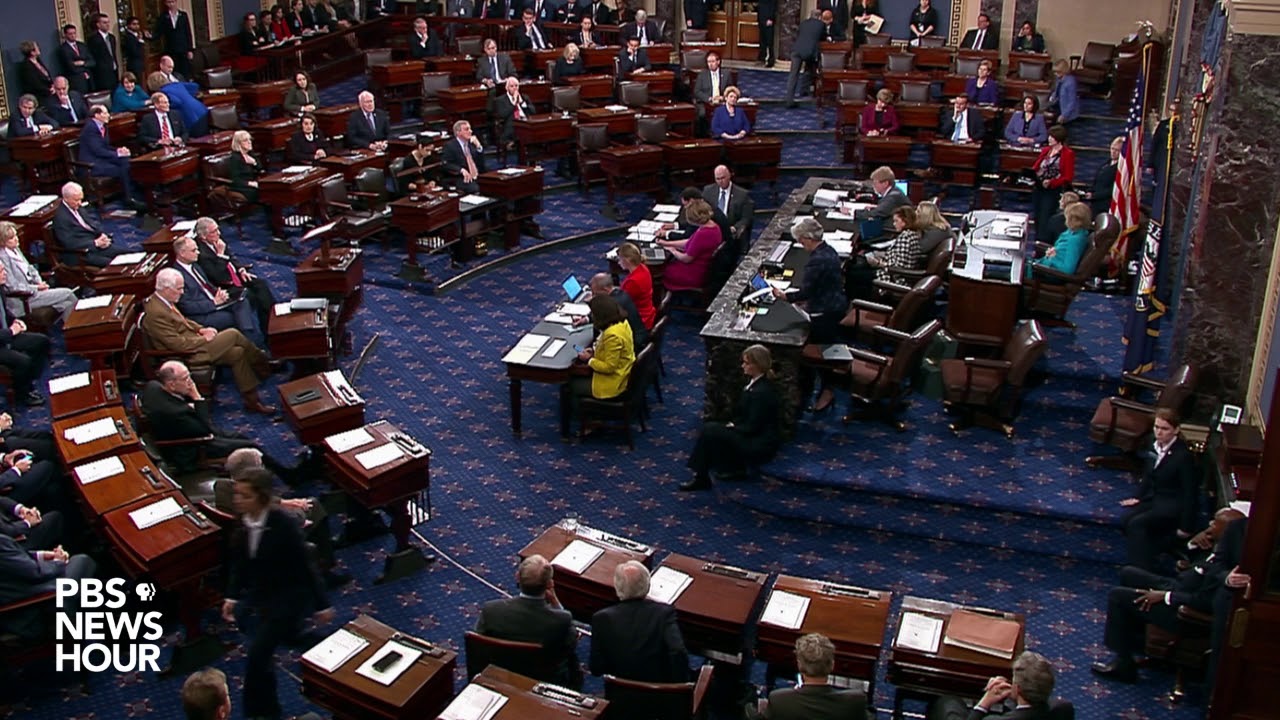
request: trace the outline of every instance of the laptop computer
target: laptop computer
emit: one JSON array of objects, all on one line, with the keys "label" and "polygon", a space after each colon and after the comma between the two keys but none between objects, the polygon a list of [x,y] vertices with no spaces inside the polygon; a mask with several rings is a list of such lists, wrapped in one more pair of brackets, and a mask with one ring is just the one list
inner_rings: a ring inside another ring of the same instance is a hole
[{"label": "laptop computer", "polygon": [[568,298],[569,302],[577,303],[582,301],[586,293],[585,289],[577,278],[571,274],[562,283],[562,287]]}]

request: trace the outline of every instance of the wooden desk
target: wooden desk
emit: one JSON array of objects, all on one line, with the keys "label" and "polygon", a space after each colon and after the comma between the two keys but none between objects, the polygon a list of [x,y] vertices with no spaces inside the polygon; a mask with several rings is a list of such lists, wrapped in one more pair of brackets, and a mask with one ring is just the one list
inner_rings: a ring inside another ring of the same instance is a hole
[{"label": "wooden desk", "polygon": [[550,108],[552,92],[551,91],[552,86],[551,82],[543,78],[535,79],[522,79],[520,82],[520,94],[536,107]]},{"label": "wooden desk", "polygon": [[287,148],[289,139],[300,128],[300,121],[292,116],[262,121],[250,124],[245,128],[252,137],[255,150],[264,154],[283,151]]},{"label": "wooden desk", "polygon": [[578,124],[585,124],[602,123],[608,126],[607,132],[611,136],[628,138],[635,135],[636,129],[635,111],[631,109],[619,110],[612,110],[604,108],[580,108],[577,115]]},{"label": "wooden desk", "polygon": [[317,127],[326,137],[331,138],[341,135],[345,136],[351,113],[359,109],[359,103],[349,103],[332,106],[319,107],[313,113],[316,118]]},{"label": "wooden desk", "polygon": [[578,87],[580,100],[585,103],[592,103],[609,102],[613,97],[614,77],[610,74],[587,74],[563,78],[564,84]]},{"label": "wooden desk", "polygon": [[440,89],[437,93],[437,99],[442,108],[451,121],[466,120],[476,128],[484,128],[489,126],[488,106],[491,93],[490,89],[481,84],[469,84]]},{"label": "wooden desk", "polygon": [[332,712],[336,720],[399,720],[403,718],[434,718],[452,699],[453,679],[456,669],[456,653],[436,646],[437,655],[426,653],[390,685],[384,685],[359,675],[355,671],[379,650],[389,639],[405,639],[410,646],[426,645],[421,641],[403,634],[367,615],[361,615],[344,625],[345,629],[368,640],[369,644],[331,674],[306,660],[302,660],[302,693],[312,702]]},{"label": "wooden desk", "polygon": [[601,44],[590,48],[581,48],[581,54],[586,70],[604,73],[613,73],[615,68],[615,61],[621,50],[621,46],[614,44],[605,45]]},{"label": "wooden desk", "polygon": [[607,195],[609,204],[613,205],[616,196],[621,193],[650,193],[656,196],[663,192],[661,176],[663,170],[664,148],[660,146],[648,145],[616,145],[600,151],[601,168],[607,178]]},{"label": "wooden desk", "polygon": [[1041,148],[1035,145],[1017,146],[1005,142],[1001,142],[999,152],[999,169],[1002,174],[1019,175],[1025,170],[1032,170]]},{"label": "wooden desk", "polygon": [[[328,436],[363,426],[365,405],[363,399],[358,396],[349,395],[341,385],[337,389],[326,380],[325,373],[318,373],[282,384],[278,388],[286,421],[292,426],[304,445],[318,445]],[[315,393],[314,399],[293,400],[299,393]]]},{"label": "wooden desk", "polygon": [[697,109],[692,103],[669,102],[665,103],[653,103],[643,106],[640,110],[645,114],[660,115],[666,117],[669,131],[681,134],[687,137],[693,137],[697,114]]},{"label": "wooden desk", "polygon": [[155,287],[155,277],[162,268],[168,264],[168,254],[146,253],[143,259],[134,263],[111,264],[97,271],[91,283],[98,294],[129,294],[139,297],[144,297],[152,293]]},{"label": "wooden desk", "polygon": [[201,101],[207,107],[213,107],[227,105],[239,108],[240,95],[238,90],[231,88],[220,88],[202,91],[197,95],[197,99]]},{"label": "wooden desk", "polygon": [[722,142],[726,164],[733,168],[739,182],[747,184],[762,181],[768,181],[775,193],[781,161],[783,144],[780,137],[765,135],[753,135],[737,140]]},{"label": "wooden desk", "polygon": [[[183,494],[176,489],[150,495],[104,514],[102,518],[104,532],[111,542],[113,554],[131,577],[147,576],[160,587],[168,589],[198,578],[220,565],[220,528],[199,514]],[[183,515],[164,521],[144,530],[138,529],[128,514],[170,496],[185,510]]]},{"label": "wooden desk", "polygon": [[122,507],[136,504],[146,499],[162,495],[179,488],[142,450],[131,450],[117,456],[124,467],[124,472],[113,476],[102,478],[86,484],[81,481],[78,471],[85,463],[79,464],[71,469],[74,484],[87,510],[87,515],[93,523],[101,522],[107,513]]},{"label": "wooden desk", "polygon": [[[419,549],[409,543],[409,533],[412,528],[408,502],[425,501],[427,513],[431,513],[429,464],[431,451],[387,421],[380,421],[363,426],[373,441],[338,454],[326,445],[324,458],[336,485],[367,509],[384,508],[392,518],[391,527],[396,543],[395,552],[387,557],[381,582],[403,577],[425,567],[426,562]],[[367,470],[356,457],[385,445],[401,447],[401,457]]]},{"label": "wooden desk", "polygon": [[[989,678],[998,675],[1008,677],[1012,661],[994,656],[949,645],[940,638],[938,652],[928,653],[899,646],[896,639],[902,621],[899,617],[888,661],[887,680],[896,687],[895,702],[895,717],[901,717],[902,701],[905,695],[932,695],[952,694],[968,697],[977,697],[981,695]],[[902,612],[916,612],[944,620],[942,639],[946,634],[946,626],[953,611],[961,608],[1016,621],[1025,630],[1024,615],[960,606],[952,603],[909,596],[903,600]],[[1024,650],[1024,639],[1020,633],[1013,655],[1015,659]]]},{"label": "wooden desk", "polygon": [[187,143],[187,147],[197,150],[202,157],[208,157],[229,151],[232,137],[235,131],[231,130],[214,132],[198,138],[193,138]]},{"label": "wooden desk", "polygon": [[133,157],[130,162],[130,174],[137,183],[142,186],[146,195],[148,206],[157,209],[164,223],[172,223],[174,219],[173,205],[182,200],[202,195],[199,179],[201,156],[199,150],[184,148],[164,148]]},{"label": "wooden desk", "polygon": [[405,117],[403,102],[421,98],[421,77],[426,67],[425,61],[412,59],[374,65],[368,69],[371,91],[382,100],[381,104],[389,109],[392,123],[398,122]]},{"label": "wooden desk", "polygon": [[276,238],[284,235],[284,211],[286,207],[304,208],[310,210],[315,204],[321,183],[330,173],[327,168],[314,167],[299,173],[272,173],[259,178],[259,200],[271,208],[271,226]]},{"label": "wooden desk", "polygon": [[149,253],[156,253],[169,256],[173,256],[173,244],[179,237],[186,237],[187,232],[173,232],[171,224],[166,224],[147,237],[142,244],[143,250]]},{"label": "wooden desk", "polygon": [[566,114],[549,113],[528,116],[527,118],[514,120],[513,129],[518,149],[519,161],[521,165],[530,165],[532,161],[540,161],[548,159],[572,156],[576,147],[574,119]]},{"label": "wooden desk", "polygon": [[383,169],[387,168],[388,157],[385,152],[379,152],[369,149],[355,149],[329,155],[317,162],[319,166],[325,168],[331,173],[340,173],[348,184],[354,183],[357,175],[366,168],[379,168]]},{"label": "wooden desk", "polygon": [[520,560],[539,553],[550,562],[574,540],[581,540],[602,548],[604,552],[579,575],[559,566],[555,573],[556,595],[563,605],[577,619],[587,623],[595,612],[618,602],[613,583],[613,576],[616,565],[633,560],[641,562],[647,567],[652,567],[653,547],[618,537],[584,526],[579,526],[577,533],[571,533],[558,525],[552,525],[519,552]]},{"label": "wooden desk", "polygon": [[625,80],[645,83],[648,87],[649,95],[656,98],[670,98],[673,93],[675,74],[669,70],[649,70],[651,71],[633,73],[619,80]]},{"label": "wooden desk", "polygon": [[947,311],[946,326],[948,333],[963,343],[969,342],[994,347],[1003,347],[1011,335],[1017,320],[1017,311],[1021,285],[997,280],[977,280],[952,274],[949,285],[950,300]]},{"label": "wooden desk", "polygon": [[323,249],[316,249],[294,269],[296,297],[321,297],[344,300],[360,291],[363,283],[363,253],[361,249],[348,247],[335,248],[331,246],[327,265],[322,259]]},{"label": "wooden desk", "polygon": [[751,572],[674,553],[665,558],[660,565],[688,574],[693,580],[673,603],[677,611],[683,637],[688,648],[698,654],[735,665],[742,665],[747,649],[745,627],[751,622],[768,576],[764,573]]},{"label": "wooden desk", "polygon": [[[430,253],[452,247],[455,260],[467,260],[472,256],[471,248],[460,248],[459,237],[460,205],[457,193],[436,193],[420,196],[407,196],[389,203],[392,210],[392,225],[401,229],[406,235],[407,259],[403,264],[399,276],[414,280],[423,280],[423,272],[416,256],[421,249]],[[424,236],[437,236],[438,243],[422,245]]]},{"label": "wooden desk", "polygon": [[681,140],[669,140],[661,143],[668,181],[670,185],[677,174],[690,174],[694,184],[701,186],[713,182],[714,168],[720,163],[723,152],[723,145],[718,141],[707,138],[694,138]]},{"label": "wooden desk", "polygon": [[79,127],[63,127],[44,135],[26,136],[7,140],[11,159],[23,166],[30,186],[43,193],[59,193],[61,186],[70,175],[66,160],[65,146],[68,141],[78,139],[80,131]]},{"label": "wooden desk", "polygon": [[113,145],[128,147],[133,143],[137,133],[138,116],[135,112],[125,111],[110,114],[106,127]]},{"label": "wooden desk", "polygon": [[114,296],[110,304],[102,308],[74,309],[62,327],[67,352],[88,358],[94,369],[114,369],[118,375],[126,376],[132,369],[124,356],[131,341],[140,307],[132,294]]},{"label": "wooden desk", "polygon": [[594,704],[589,708],[582,705],[573,706],[544,696],[536,690],[544,683],[528,677],[511,672],[494,665],[490,665],[473,679],[473,683],[494,691],[506,697],[507,701],[494,716],[492,720],[568,720],[580,718],[587,720],[595,720],[600,718],[609,704],[606,700],[582,695]]},{"label": "wooden desk", "polygon": [[930,133],[935,133],[939,125],[940,114],[944,106],[940,103],[900,103],[896,106],[901,126],[904,131],[915,131],[921,134]]},{"label": "wooden desk", "polygon": [[887,165],[896,169],[905,167],[908,160],[912,145],[911,139],[903,136],[879,136],[875,137],[857,136],[848,136],[857,142],[861,155],[860,162],[864,167],[872,165]]},{"label": "wooden desk", "polygon": [[475,81],[475,58],[469,55],[454,55],[426,59],[426,70],[433,72],[448,72],[454,85],[466,85]]},{"label": "wooden desk", "polygon": [[[66,468],[86,462],[140,447],[140,438],[131,425],[121,405],[110,405],[69,417],[54,421],[52,428],[59,454]],[[102,419],[109,419],[115,423],[118,431],[104,437],[84,444],[78,444],[66,438],[65,431]]]},{"label": "wooden desk", "polygon": [[827,636],[835,646],[835,675],[873,681],[888,618],[892,596],[888,591],[866,590],[815,580],[780,574],[771,592],[781,591],[809,598],[810,604],[799,628],[794,630],[763,622],[756,626],[756,656],[768,664],[769,672],[775,675],[788,675],[795,672],[794,642],[802,635],[816,632]]},{"label": "wooden desk", "polygon": [[955,49],[950,47],[910,47],[909,52],[915,56],[916,67],[926,71],[945,71],[952,67]]},{"label": "wooden desk", "polygon": [[504,200],[505,206],[502,215],[505,248],[509,250],[519,247],[522,223],[533,223],[536,228],[535,217],[542,212],[542,199],[545,177],[541,168],[527,167],[518,167],[480,174],[477,179],[480,194]]},{"label": "wooden desk", "polygon": [[931,145],[932,153],[931,166],[949,171],[952,181],[962,183],[972,183],[976,180],[978,160],[982,147],[980,142],[957,143],[947,139],[935,139]]},{"label": "wooden desk", "polygon": [[61,392],[48,394],[51,417],[55,419],[69,418],[84,412],[122,404],[116,373],[111,370],[93,370],[87,372],[89,379],[89,385]]},{"label": "wooden desk", "polygon": [[37,241],[46,242],[45,226],[51,223],[55,213],[60,204],[60,198],[55,195],[48,202],[26,214],[18,215],[14,214],[14,207],[0,214],[0,218],[13,223],[18,227],[20,238],[20,246],[23,252],[28,258],[37,262],[44,262],[43,254],[32,254],[33,243]]},{"label": "wooden desk", "polygon": [[283,116],[283,101],[288,91],[294,84],[294,80],[289,78],[258,83],[240,85],[238,89],[240,93],[245,112],[251,116],[259,113],[264,110],[270,111],[272,116]]},{"label": "wooden desk", "polygon": [[332,339],[329,333],[329,314],[327,306],[316,310],[298,310],[282,315],[273,310],[269,320],[267,340],[272,356],[279,360],[316,360],[326,367],[331,364],[332,348]]}]

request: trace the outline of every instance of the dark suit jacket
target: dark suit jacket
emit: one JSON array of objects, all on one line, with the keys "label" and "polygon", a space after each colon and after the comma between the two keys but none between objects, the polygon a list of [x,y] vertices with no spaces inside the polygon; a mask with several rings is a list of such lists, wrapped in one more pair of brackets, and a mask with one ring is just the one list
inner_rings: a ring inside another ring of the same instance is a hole
[{"label": "dark suit jacket", "polygon": [[[487,18],[494,19],[518,20],[521,10],[520,0],[489,0],[486,13]],[[479,17],[483,6],[478,1],[473,12],[475,17]]]},{"label": "dark suit jacket", "polygon": [[[999,30],[993,26],[988,27],[983,38],[982,46],[977,49],[984,50],[999,50]],[[973,45],[978,32],[978,28],[974,28],[967,31],[959,47],[963,49],[973,49]]]},{"label": "dark suit jacket", "polygon": [[85,122],[80,134],[79,161],[92,163],[95,168],[114,165],[120,161],[120,157],[117,153],[117,149],[111,145],[108,135],[100,131],[98,124],[94,121]]},{"label": "dark suit jacket", "polygon": [[[56,579],[64,576],[64,564],[38,559],[35,554],[24,549],[9,536],[0,534],[0,605],[54,590]],[[32,618],[20,618],[12,625],[6,625],[6,630],[23,634],[38,634],[39,622],[29,622]]]},{"label": "dark suit jacket", "polygon": [[89,119],[89,109],[82,94],[74,90],[69,90],[68,99],[75,113],[75,118],[73,119],[70,111],[60,105],[56,97],[52,95],[48,96],[45,108],[49,115],[61,125],[70,125],[78,123],[86,123]]},{"label": "dark suit jacket", "polygon": [[619,287],[614,287],[610,294],[615,299],[625,312],[633,337],[633,347],[637,352],[647,344],[649,339],[649,331],[645,326],[633,299]]},{"label": "dark suit jacket", "polygon": [[201,241],[197,240],[199,251],[196,263],[204,273],[207,279],[216,286],[222,288],[234,287],[231,278],[231,269],[227,267],[228,261],[238,270],[244,267],[229,251],[220,256],[216,252],[213,247]]},{"label": "dark suit jacket", "polygon": [[1110,163],[1101,166],[1095,174],[1091,187],[1091,198],[1089,202],[1091,211],[1094,215],[1109,211],[1118,167],[1116,163]]},{"label": "dark suit jacket", "polygon": [[[76,51],[80,54],[73,53],[70,43],[64,40],[58,44],[57,53],[59,62],[72,88],[83,93],[93,90],[93,74],[96,62],[87,45],[82,42],[75,42]],[[82,60],[84,64],[78,68],[73,63],[77,60]]]},{"label": "dark suit jacket", "polygon": [[165,12],[157,17],[153,36],[161,42],[164,54],[173,57],[179,55],[184,56],[194,49],[193,36],[189,16],[185,11],[179,11],[176,28],[171,22],[169,13]]},{"label": "dark suit jacket", "polygon": [[[494,111],[495,119],[501,123],[500,133],[500,139],[504,142],[514,141],[514,132],[515,106],[506,92],[500,92],[494,100]],[[534,113],[533,105],[521,94],[519,100],[520,108],[526,118]]]},{"label": "dark suit jacket", "polygon": [[676,611],[672,606],[646,599],[626,600],[599,611],[591,619],[592,634],[590,670],[595,675],[610,674],[621,678],[646,682],[686,682],[689,676],[688,657],[677,621]]},{"label": "dark suit jacket", "polygon": [[734,430],[746,440],[745,446],[749,448],[752,459],[759,461],[767,461],[775,455],[781,443],[777,420],[780,404],[776,387],[767,377],[762,377],[741,393],[735,403],[733,417]]},{"label": "dark suit jacket", "polygon": [[845,37],[845,33],[849,22],[850,14],[850,10],[848,0],[818,0],[816,7],[819,11],[828,10],[832,10],[833,14],[832,32],[842,38]]},{"label": "dark suit jacket", "polygon": [[324,150],[327,155],[331,153],[331,144],[318,130],[312,135],[312,140],[308,141],[300,129],[292,135],[288,142],[287,151],[289,162],[296,164],[313,164],[315,160],[315,154],[317,150]]},{"label": "dark suit jacket", "polygon": [[[18,64],[19,79],[22,92],[32,94],[40,101],[49,96],[51,91],[53,75],[41,60],[27,58]],[[41,72],[40,68],[44,68],[45,72]]]},{"label": "dark suit jacket", "polygon": [[878,201],[876,207],[870,212],[870,217],[874,219],[887,220],[892,217],[893,211],[900,207],[911,204],[910,201],[904,193],[895,186],[892,186]]},{"label": "dark suit jacket", "polygon": [[428,34],[425,46],[420,41],[416,33],[410,33],[408,40],[411,58],[416,59],[420,59],[428,57],[437,57],[443,54],[439,36],[428,27]]},{"label": "dark suit jacket", "polygon": [[[514,32],[517,42],[517,49],[528,51],[534,49],[534,44],[532,34],[527,31],[526,27],[523,23],[515,28]],[[541,38],[544,48],[550,48],[554,47],[551,37],[542,25],[540,21],[535,21],[537,31]]]},{"label": "dark suit jacket", "polygon": [[[736,238],[742,238],[753,222],[754,204],[747,190],[735,184],[731,184],[729,191],[729,197],[728,210],[725,214]],[[711,207],[719,208],[719,201],[720,187],[714,182],[703,187],[703,198]]]},{"label": "dark suit jacket", "polygon": [[595,26],[606,25],[613,25],[617,22],[613,9],[603,2],[578,2],[575,8],[575,15],[578,20],[584,17],[591,17]]},{"label": "dark suit jacket", "polygon": [[[589,45],[588,38],[584,37],[583,33],[580,29],[572,32],[569,37],[566,43],[570,42],[578,45],[580,49],[586,49]],[[593,30],[590,36],[590,41],[598,45],[602,42],[601,35]]]},{"label": "dark suit jacket", "polygon": [[[699,72],[695,81],[694,94],[695,98],[701,103],[705,103],[710,101],[712,96],[712,72],[709,68]],[[730,81],[730,75],[727,69],[721,66],[719,70],[714,73],[719,75],[719,89],[722,94],[729,85]]]},{"label": "dark suit jacket", "polygon": [[318,5],[313,7],[304,3],[302,10],[302,16],[304,28],[318,30],[328,28],[333,24],[333,19],[325,9]]},{"label": "dark suit jacket", "polygon": [[299,523],[282,509],[272,507],[268,512],[255,557],[250,558],[247,528],[240,524],[233,529],[228,552],[226,598],[248,600],[256,607],[262,621],[292,621],[329,606],[320,573],[305,546],[304,537]]},{"label": "dark suit jacket", "polygon": [[620,51],[617,57],[618,63],[618,72],[619,76],[623,76],[628,75],[637,70],[649,70],[651,67],[647,53],[644,48],[639,48],[634,59],[629,55],[628,48],[623,47]]},{"label": "dark suit jacket", "polygon": [[535,10],[535,18],[538,23],[549,22],[563,22],[567,15],[567,8],[564,2],[557,0],[542,0],[541,8],[538,7],[538,0],[527,0],[523,7]]},{"label": "dark suit jacket", "polygon": [[196,438],[217,433],[211,420],[207,401],[190,402],[167,391],[159,381],[152,380],[147,382],[143,389],[141,398],[144,414],[158,440],[179,440]]},{"label": "dark suit jacket", "polygon": [[[203,271],[198,264],[193,264],[191,271],[175,262],[171,265],[183,275],[184,285],[182,296],[178,300],[176,304],[180,312],[188,318],[205,326],[212,325],[207,320],[210,315],[219,312],[219,308],[202,287],[198,277],[193,273],[198,272],[203,276]],[[216,285],[208,276],[202,277],[216,291]]]},{"label": "dark suit jacket", "polygon": [[1188,533],[1194,533],[1196,529],[1198,478],[1194,459],[1186,445],[1181,439],[1176,439],[1164,460],[1156,467],[1154,454],[1147,462],[1137,495],[1140,502],[1138,507],[1147,506],[1154,511],[1177,519],[1179,528]]},{"label": "dark suit jacket", "polygon": [[357,109],[349,117],[345,139],[348,148],[368,148],[373,142],[389,139],[389,115],[379,108],[374,111],[374,127],[371,128],[363,112]]},{"label": "dark suit jacket", "polygon": [[[476,77],[477,81],[489,80],[499,84],[498,78],[494,77],[493,68],[493,61],[487,55],[483,55],[477,60],[476,71]],[[508,77],[517,76],[517,71],[509,55],[503,52],[498,52],[496,56],[498,71],[503,82]]]},{"label": "dark suit jacket", "polygon": [[121,72],[115,54],[115,38],[109,34],[107,40],[94,28],[89,33],[86,42],[95,63],[92,71],[93,85],[96,90],[113,90],[118,83]]},{"label": "dark suit jacket", "polygon": [[[82,227],[64,204],[60,203],[53,217],[53,230],[59,245],[68,250],[88,250],[92,256],[96,249],[93,243],[103,232],[101,225],[87,214],[88,205],[82,205],[79,212],[89,229]],[[63,262],[74,262],[67,257]],[[100,264],[105,265],[109,258]]]},{"label": "dark suit jacket", "polygon": [[707,24],[707,20],[708,4],[707,0],[684,0],[683,4],[684,16],[687,23],[691,23],[692,28],[700,29],[705,28]]},{"label": "dark suit jacket", "polygon": [[816,59],[820,49],[820,43],[824,41],[827,33],[827,27],[821,20],[814,18],[808,18],[800,23],[797,32],[792,48],[792,56],[804,59]]},{"label": "dark suit jacket", "polygon": [[365,19],[367,20],[386,15],[390,15],[394,13],[397,5],[396,0],[366,0]]},{"label": "dark suit jacket", "polygon": [[765,27],[764,22],[770,19],[775,20],[775,27],[777,18],[777,0],[761,0],[756,5],[757,19],[761,28]]},{"label": "dark suit jacket", "polygon": [[[640,38],[639,25],[634,22],[629,22],[621,26],[620,33],[620,39],[624,48],[628,39],[632,37]],[[657,23],[651,19],[645,20],[645,37],[649,43],[657,43],[661,42]]]},{"label": "dark suit jacket", "polygon": [[145,70],[145,60],[146,50],[144,41],[131,33],[126,31],[121,34],[121,50],[124,62],[124,69],[134,73],[141,83]]},{"label": "dark suit jacket", "polygon": [[[968,132],[970,140],[974,142],[981,142],[985,133],[986,122],[980,110],[974,107],[968,107],[965,114]],[[956,128],[953,109],[949,108],[943,108],[938,138],[949,140]]]},{"label": "dark suit jacket", "polygon": [[770,720],[864,720],[868,717],[866,697],[861,691],[840,689],[829,685],[805,685],[799,688],[784,688],[770,692],[768,705],[764,717]]},{"label": "dark suit jacket", "polygon": [[[139,119],[137,136],[139,141],[150,149],[160,148],[161,130],[160,123],[156,110],[151,110],[141,115]],[[189,140],[189,133],[178,114],[171,110],[167,113],[172,136],[181,138],[184,143]]]},{"label": "dark suit jacket", "polygon": [[[462,170],[466,168],[466,159],[458,140],[454,139],[446,143],[441,150],[441,160],[442,166],[448,175],[460,178],[462,174]],[[479,173],[485,172],[485,166],[483,154],[473,148],[470,153]]]},{"label": "dark suit jacket", "polygon": [[547,652],[557,657],[570,655],[573,651],[576,643],[571,614],[567,610],[551,607],[544,598],[516,597],[489,601],[483,605],[475,627],[476,632],[490,637],[519,642],[539,643]]},{"label": "dark suit jacket", "polygon": [[[11,117],[8,124],[7,137],[12,138],[34,135],[36,132],[28,128],[20,113]],[[37,107],[33,112],[31,118],[37,128],[43,124],[51,125],[55,129],[59,128],[59,123],[43,111]]]}]

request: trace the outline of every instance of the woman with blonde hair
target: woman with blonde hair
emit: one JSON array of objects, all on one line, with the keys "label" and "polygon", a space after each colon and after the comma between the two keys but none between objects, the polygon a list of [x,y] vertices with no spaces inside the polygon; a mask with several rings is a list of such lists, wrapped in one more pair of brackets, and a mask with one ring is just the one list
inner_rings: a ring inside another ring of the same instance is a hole
[{"label": "woman with blonde hair", "polygon": [[778,393],[773,383],[772,358],[768,348],[757,344],[744,349],[741,358],[741,370],[747,382],[734,404],[732,419],[728,422],[708,422],[704,425],[686,465],[696,474],[691,481],[680,486],[681,492],[711,489],[711,471],[740,475],[746,470],[747,463],[758,464],[772,460],[781,442],[778,425],[779,405]]},{"label": "woman with blonde hair", "polygon": [[249,202],[256,202],[258,197],[258,177],[263,174],[263,166],[252,153],[253,147],[252,136],[246,130],[238,130],[232,135],[231,150],[227,165],[231,191],[239,193]]},{"label": "woman with blonde hair", "polygon": [[1089,206],[1082,202],[1075,202],[1064,208],[1064,213],[1067,229],[1060,234],[1052,246],[1048,249],[1043,257],[1035,261],[1035,265],[1041,266],[1067,274],[1074,274],[1088,247],[1089,230],[1092,224],[1092,216]]},{"label": "woman with blonde hair", "polygon": [[940,245],[945,243],[949,249],[954,239],[953,228],[943,216],[935,203],[930,201],[923,201],[916,207],[916,226],[921,234],[920,244],[922,253],[927,257]]},{"label": "woman with blonde hair", "polygon": [[656,310],[653,299],[653,282],[651,274],[638,247],[630,242],[623,242],[617,249],[618,263],[627,274],[619,287],[633,300],[643,325],[648,330],[652,330],[656,320]]},{"label": "woman with blonde hair", "polygon": [[579,47],[574,43],[568,43],[565,47],[562,56],[555,61],[555,77],[557,82],[563,82],[563,78],[585,74],[585,66]]},{"label": "woman with blonde hair", "polygon": [[67,288],[54,288],[44,281],[36,267],[31,264],[21,250],[19,230],[14,223],[0,220],[0,263],[6,271],[4,287],[6,293],[5,306],[11,317],[24,318],[29,309],[34,315],[38,309],[46,309],[65,322],[78,300],[73,291]]},{"label": "woman with blonde hair", "polygon": [[751,132],[751,125],[745,111],[736,107],[742,92],[735,86],[729,86],[723,90],[724,102],[716,108],[711,121],[711,135],[713,139],[722,140],[734,140],[743,138]]}]

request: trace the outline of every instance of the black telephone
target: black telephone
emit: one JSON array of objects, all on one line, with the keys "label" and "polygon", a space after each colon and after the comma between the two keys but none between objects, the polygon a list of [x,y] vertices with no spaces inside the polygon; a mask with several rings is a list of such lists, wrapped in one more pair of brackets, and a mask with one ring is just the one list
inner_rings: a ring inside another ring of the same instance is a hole
[{"label": "black telephone", "polygon": [[392,650],[375,662],[372,667],[375,671],[380,673],[384,672],[393,665],[400,660],[404,656],[398,651]]}]

